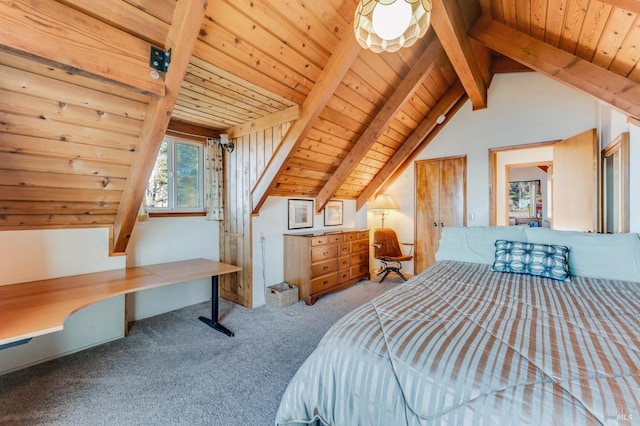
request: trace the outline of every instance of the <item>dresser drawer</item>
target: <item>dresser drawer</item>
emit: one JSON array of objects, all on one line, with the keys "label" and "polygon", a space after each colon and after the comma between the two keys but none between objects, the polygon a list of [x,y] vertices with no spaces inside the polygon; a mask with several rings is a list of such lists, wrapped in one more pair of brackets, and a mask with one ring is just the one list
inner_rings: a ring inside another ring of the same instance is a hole
[{"label": "dresser drawer", "polygon": [[351,278],[354,278],[360,276],[364,274],[368,274],[369,272],[369,266],[367,262],[366,264],[362,264],[351,268]]},{"label": "dresser drawer", "polygon": [[328,275],[311,280],[311,294],[316,293],[330,288],[336,285],[338,281],[338,274],[334,273]]},{"label": "dresser drawer", "polygon": [[347,268],[347,269],[343,271],[339,271],[338,276],[338,282],[341,283],[348,281],[351,277],[349,268]]},{"label": "dresser drawer", "polygon": [[328,237],[326,236],[319,236],[315,237],[312,237],[311,240],[311,246],[325,245],[328,241]]},{"label": "dresser drawer", "polygon": [[338,259],[338,268],[339,270],[348,269],[351,265],[351,257],[349,256],[343,256]]},{"label": "dresser drawer", "polygon": [[328,244],[329,243],[340,243],[344,241],[344,237],[342,234],[339,234],[335,235],[327,235]]},{"label": "dresser drawer", "polygon": [[325,275],[331,272],[334,272],[338,270],[338,262],[336,258],[332,260],[326,261],[312,264],[311,269],[311,277],[314,278],[320,276]]},{"label": "dresser drawer", "polygon": [[353,243],[348,242],[347,243],[343,243],[339,245],[339,255],[342,256],[347,255],[351,253],[351,244]]},{"label": "dresser drawer", "polygon": [[369,241],[367,240],[360,240],[362,241],[358,241],[351,243],[352,245],[351,249],[352,253],[364,251],[367,251],[369,247]]},{"label": "dresser drawer", "polygon": [[347,232],[349,233],[345,233],[344,238],[345,236],[345,241],[354,241],[358,239],[358,232]]},{"label": "dresser drawer", "polygon": [[337,258],[338,248],[337,244],[330,244],[332,245],[327,245],[315,247],[311,248],[311,261],[314,262],[333,258]]},{"label": "dresser drawer", "polygon": [[364,263],[368,263],[369,257],[369,253],[367,252],[359,252],[361,253],[356,253],[352,255],[351,256],[351,265],[353,266],[358,265]]}]

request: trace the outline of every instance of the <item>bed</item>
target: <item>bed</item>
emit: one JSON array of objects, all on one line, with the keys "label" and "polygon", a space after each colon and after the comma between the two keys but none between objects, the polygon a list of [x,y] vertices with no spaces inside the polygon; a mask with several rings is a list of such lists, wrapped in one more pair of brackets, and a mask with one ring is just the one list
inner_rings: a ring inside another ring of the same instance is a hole
[{"label": "bed", "polygon": [[[340,426],[373,425],[502,424],[632,424],[640,418],[640,240],[637,234],[601,235],[523,227],[447,228],[442,237],[435,266],[341,318],[327,333],[295,375],[284,394],[276,418],[276,425],[327,425]],[[570,277],[549,277],[534,271],[500,271],[501,242],[511,242],[520,247],[565,247],[564,257]]]}]

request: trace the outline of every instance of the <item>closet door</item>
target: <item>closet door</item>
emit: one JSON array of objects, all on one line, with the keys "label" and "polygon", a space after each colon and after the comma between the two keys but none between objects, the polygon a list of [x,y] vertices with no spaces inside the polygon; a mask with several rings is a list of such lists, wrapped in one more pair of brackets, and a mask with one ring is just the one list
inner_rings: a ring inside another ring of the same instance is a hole
[{"label": "closet door", "polygon": [[466,199],[465,195],[466,181],[466,157],[458,157],[440,161],[440,176],[439,223],[440,227],[449,226],[464,226],[466,223]]},{"label": "closet door", "polygon": [[415,230],[416,234],[415,242],[414,269],[416,274],[420,272],[435,262],[434,255],[437,250],[440,232],[439,222],[440,174],[439,160],[427,160],[415,162],[416,196]]},{"label": "closet door", "polygon": [[414,266],[416,274],[435,263],[435,254],[438,248],[442,228],[448,226],[466,226],[466,157],[449,158],[419,161],[415,162],[416,192],[416,227]]}]

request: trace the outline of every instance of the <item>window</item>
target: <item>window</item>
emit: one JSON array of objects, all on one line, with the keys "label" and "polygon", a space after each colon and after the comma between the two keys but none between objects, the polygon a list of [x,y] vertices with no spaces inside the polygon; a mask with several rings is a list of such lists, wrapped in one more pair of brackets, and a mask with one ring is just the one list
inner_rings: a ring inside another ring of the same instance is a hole
[{"label": "window", "polygon": [[151,212],[204,212],[203,193],[203,144],[169,137],[165,137],[161,145],[156,162],[149,180],[145,198],[147,209]]},{"label": "window", "polygon": [[529,181],[516,181],[509,182],[509,216],[517,218],[527,218],[542,217],[542,198],[541,193],[540,180],[533,180]]}]

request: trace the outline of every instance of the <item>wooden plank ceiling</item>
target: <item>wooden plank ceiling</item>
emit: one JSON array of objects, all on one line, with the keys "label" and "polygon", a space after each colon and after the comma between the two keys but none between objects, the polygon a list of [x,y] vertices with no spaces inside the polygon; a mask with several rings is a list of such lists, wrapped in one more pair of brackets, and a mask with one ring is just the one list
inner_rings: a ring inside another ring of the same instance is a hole
[{"label": "wooden plank ceiling", "polygon": [[[115,251],[124,251],[161,137],[170,122],[203,128],[212,135],[227,133],[236,138],[253,128],[294,121],[251,193],[251,206],[256,213],[269,195],[315,198],[318,211],[332,198],[357,200],[358,209],[393,180],[429,142],[468,98],[475,110],[491,106],[486,94],[494,72],[535,70],[605,102],[632,118],[640,119],[640,2],[629,0],[433,0],[432,29],[412,47],[393,53],[376,54],[360,48],[353,39],[352,22],[357,0],[208,0],[0,0],[0,229],[114,225]],[[172,49],[172,62],[165,78],[153,78],[148,65],[149,45]],[[442,113],[448,118],[442,125],[435,121]]]}]

